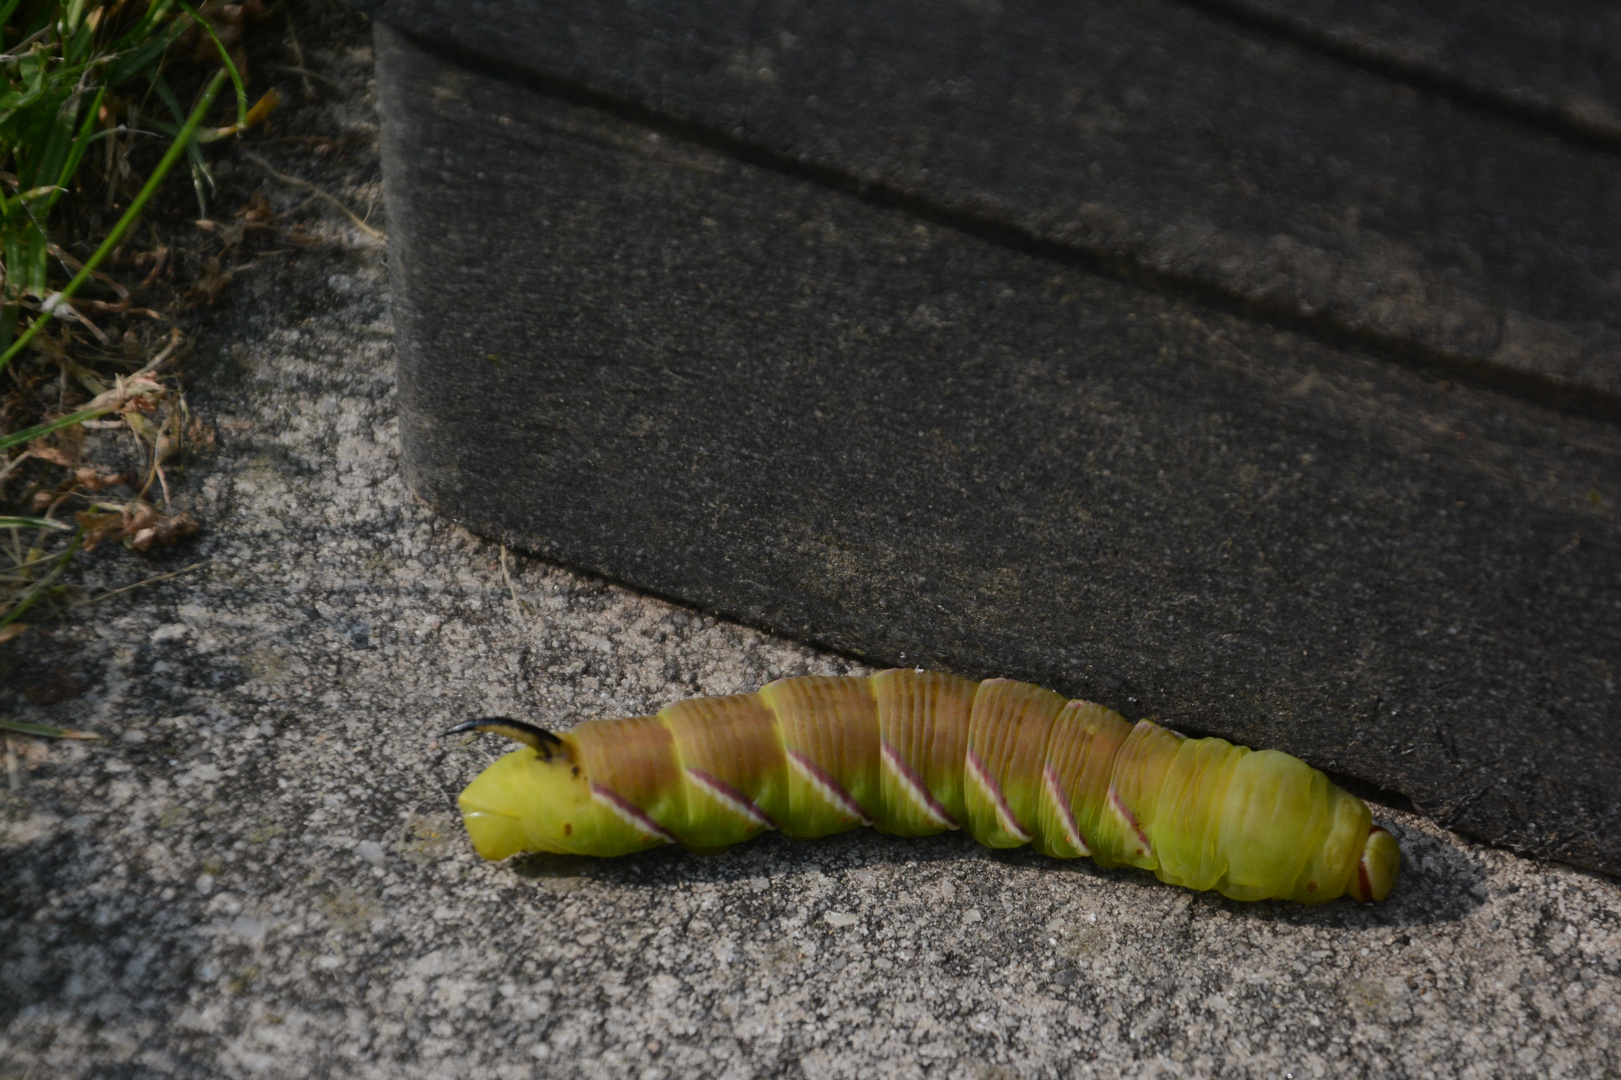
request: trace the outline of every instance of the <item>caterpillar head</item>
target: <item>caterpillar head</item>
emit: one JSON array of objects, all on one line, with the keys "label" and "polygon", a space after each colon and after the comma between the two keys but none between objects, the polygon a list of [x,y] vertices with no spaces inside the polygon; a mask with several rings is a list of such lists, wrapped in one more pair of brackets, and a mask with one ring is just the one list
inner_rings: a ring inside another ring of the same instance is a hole
[{"label": "caterpillar head", "polygon": [[524,745],[487,767],[457,798],[464,822],[477,853],[487,860],[498,860],[523,851],[610,856],[640,851],[675,839],[636,805],[587,777],[577,731],[560,736],[523,722],[505,718],[482,718],[461,723],[445,734],[484,732],[502,735]]},{"label": "caterpillar head", "polygon": [[499,734],[523,744],[524,748],[508,753],[484,770],[457,798],[463,820],[477,853],[485,859],[498,860],[525,850],[563,853],[573,851],[574,807],[589,802],[589,792],[570,746],[556,734],[517,720],[493,717],[470,720],[451,728],[446,735],[476,732]]}]

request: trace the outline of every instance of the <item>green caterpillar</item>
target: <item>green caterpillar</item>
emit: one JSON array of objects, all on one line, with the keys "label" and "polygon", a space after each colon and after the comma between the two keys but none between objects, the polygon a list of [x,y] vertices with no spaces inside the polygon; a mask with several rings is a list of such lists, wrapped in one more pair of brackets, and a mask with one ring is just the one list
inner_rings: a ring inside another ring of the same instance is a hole
[{"label": "green caterpillar", "polygon": [[906,837],[965,827],[978,842],[997,849],[1032,844],[1046,855],[1147,868],[1164,881],[1241,900],[1280,898],[1315,904],[1347,893],[1364,902],[1383,900],[1400,870],[1400,850],[1392,834],[1373,823],[1367,806],[1297,758],[1275,751],[1253,751],[1216,738],[1190,739],[1145,720],[1132,725],[1114,711],[1021,682],[996,679],[979,682],[919,669],[894,669],[869,677],[799,677],[775,681],[756,693],[685,700],[649,717],[583,722],[562,736],[510,719],[476,719],[450,730],[500,733],[526,745],[488,766],[459,796],[459,806],[477,853],[493,861],[525,850],[615,857],[672,842],[696,852],[716,852],[773,827],[793,837],[818,837],[866,825]]}]

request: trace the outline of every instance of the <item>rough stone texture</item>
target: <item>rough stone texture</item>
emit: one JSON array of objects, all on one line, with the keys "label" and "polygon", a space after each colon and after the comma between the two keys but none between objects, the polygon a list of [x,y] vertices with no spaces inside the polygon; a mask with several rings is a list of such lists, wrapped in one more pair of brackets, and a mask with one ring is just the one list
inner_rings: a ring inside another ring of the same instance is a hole
[{"label": "rough stone texture", "polygon": [[[399,476],[387,285],[380,251],[360,246],[263,262],[228,293],[229,314],[200,346],[192,401],[219,425],[222,447],[176,487],[208,529],[195,545],[140,565],[104,552],[86,584],[116,586],[209,557],[209,566],[70,613],[1,653],[0,710],[26,720],[93,727],[105,744],[30,744],[14,791],[0,786],[0,1076],[7,1080],[194,1078],[689,1077],[1415,1076],[1605,1076],[1621,1067],[1621,888],[1612,880],[1475,846],[1402,811],[1379,811],[1401,836],[1409,870],[1386,906],[1243,906],[1162,886],[1144,876],[979,849],[956,835],[911,843],[863,833],[803,845],[770,838],[706,859],[665,851],[614,863],[544,859],[486,866],[473,857],[453,816],[453,794],[502,749],[490,741],[440,742],[435,733],[469,713],[513,711],[550,723],[647,710],[684,695],[750,688],[779,674],[861,670],[846,661],[538,562],[515,558],[425,512]],[[354,138],[374,136],[364,83],[319,121]],[[364,54],[308,48],[325,78],[364,79]],[[371,169],[333,190],[362,207],[377,184]],[[282,209],[308,193],[267,185]]]},{"label": "rough stone texture", "polygon": [[942,214],[1319,327],[1373,337],[1427,359],[1621,406],[1621,163],[1613,147],[1580,146],[1172,0],[862,3],[858,0],[564,3],[529,0],[384,0],[379,16],[437,46],[456,46],[479,71],[503,64],[674,119],[802,170],[821,171]]},{"label": "rough stone texture", "polygon": [[1621,9],[1607,0],[1542,0],[1534,5],[1505,0],[1423,0],[1415,2],[1369,4],[1360,0],[1190,0],[1197,4],[1275,29],[1334,54],[1407,76],[1426,86],[1450,92],[1611,143],[1621,142]]},{"label": "rough stone texture", "polygon": [[1008,249],[502,80],[474,78],[381,29],[387,169],[401,328],[402,427],[409,480],[443,511],[479,531],[623,581],[870,659],[1027,679],[1187,729],[1273,747],[1405,795],[1440,822],[1493,841],[1621,872],[1621,773],[1614,666],[1621,655],[1621,453],[1613,427],[1474,388],[1449,388],[1404,368]]}]

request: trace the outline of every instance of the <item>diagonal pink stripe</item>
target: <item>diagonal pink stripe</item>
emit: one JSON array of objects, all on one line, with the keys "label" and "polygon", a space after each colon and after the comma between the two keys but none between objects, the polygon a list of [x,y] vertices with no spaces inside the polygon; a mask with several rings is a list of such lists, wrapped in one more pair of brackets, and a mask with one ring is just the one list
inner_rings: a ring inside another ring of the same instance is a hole
[{"label": "diagonal pink stripe", "polygon": [[1115,786],[1111,784],[1109,791],[1109,798],[1113,806],[1133,831],[1140,843],[1144,856],[1153,854],[1152,844],[1142,829],[1134,815],[1121,799]]},{"label": "diagonal pink stripe", "polygon": [[835,780],[804,754],[796,750],[788,750],[787,755],[793,764],[802,769],[822,793],[838,804],[850,815],[858,819],[865,825],[871,825],[871,819],[858,802],[839,784]]},{"label": "diagonal pink stripe", "polygon": [[1091,849],[1079,827],[1068,800],[1064,795],[1058,774],[1054,765],[1049,763],[1045,765],[1044,775],[1049,795],[1053,800],[1058,811],[1067,834],[1066,839],[1084,855],[1091,855]]},{"label": "diagonal pink stripe", "polygon": [[593,796],[607,805],[630,823],[670,843],[678,843],[677,838],[638,807],[612,790],[594,781],[589,784]]},{"label": "diagonal pink stripe", "polygon": [[746,817],[767,828],[773,829],[777,828],[776,823],[758,807],[755,803],[740,792],[704,771],[688,768],[685,772],[695,781],[704,786],[739,813]]},{"label": "diagonal pink stripe", "polygon": [[1014,815],[999,786],[990,775],[976,755],[970,750],[967,754],[967,763],[991,797],[996,808],[1000,826],[1010,834],[1025,841],[1029,841],[1031,836]]},{"label": "diagonal pink stripe", "polygon": [[882,759],[890,765],[898,779],[915,803],[924,809],[926,813],[938,823],[950,829],[957,829],[961,827],[931,794],[923,783],[889,743],[883,742],[882,747]]}]

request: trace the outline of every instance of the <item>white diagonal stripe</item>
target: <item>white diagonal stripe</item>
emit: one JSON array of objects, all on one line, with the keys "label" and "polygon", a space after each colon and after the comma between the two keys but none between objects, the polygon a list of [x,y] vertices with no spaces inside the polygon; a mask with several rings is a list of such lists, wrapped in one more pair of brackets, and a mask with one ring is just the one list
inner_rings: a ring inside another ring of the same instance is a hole
[{"label": "white diagonal stripe", "polygon": [[912,803],[927,816],[930,821],[942,827],[955,830],[960,827],[934,798],[892,746],[886,742],[882,745],[881,760]]},{"label": "white diagonal stripe", "polygon": [[592,781],[590,788],[593,799],[606,807],[628,825],[647,835],[667,843],[677,843],[676,837],[657,823],[649,816],[617,793]]},{"label": "white diagonal stripe", "polygon": [[724,806],[755,824],[773,830],[776,824],[755,804],[745,796],[708,774],[700,770],[688,768],[685,771],[689,779],[708,793]]},{"label": "white diagonal stripe", "polygon": [[864,825],[873,824],[862,808],[851,795],[804,755],[795,750],[788,750],[787,757],[790,765],[826,803],[844,816],[858,820]]},{"label": "white diagonal stripe", "polygon": [[1083,856],[1090,856],[1092,853],[1081,834],[1070,805],[1062,790],[1056,768],[1049,762],[1044,768],[1044,776],[1046,792],[1052,801],[1067,842]]},{"label": "white diagonal stripe", "polygon": [[994,807],[996,819],[1003,831],[1023,842],[1029,842],[1032,838],[1030,834],[1024,830],[1012,813],[1000,789],[989,775],[984,766],[973,752],[969,751],[967,755],[967,773],[981,788]]}]

